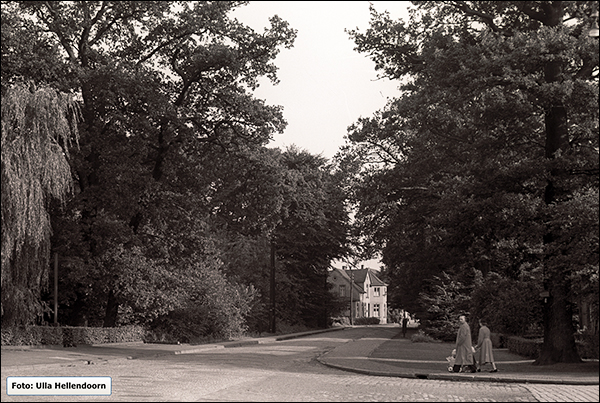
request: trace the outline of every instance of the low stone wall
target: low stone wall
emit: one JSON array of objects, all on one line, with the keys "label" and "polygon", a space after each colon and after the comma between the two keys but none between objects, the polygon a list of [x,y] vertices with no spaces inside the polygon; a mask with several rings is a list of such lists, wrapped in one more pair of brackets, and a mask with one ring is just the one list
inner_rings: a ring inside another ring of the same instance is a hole
[{"label": "low stone wall", "polygon": [[128,326],[112,328],[96,327],[73,327],[32,326],[28,327],[3,329],[1,331],[1,346],[24,346],[49,345],[69,347],[78,345],[111,343],[122,342],[136,342],[144,340],[145,330],[139,326]]}]

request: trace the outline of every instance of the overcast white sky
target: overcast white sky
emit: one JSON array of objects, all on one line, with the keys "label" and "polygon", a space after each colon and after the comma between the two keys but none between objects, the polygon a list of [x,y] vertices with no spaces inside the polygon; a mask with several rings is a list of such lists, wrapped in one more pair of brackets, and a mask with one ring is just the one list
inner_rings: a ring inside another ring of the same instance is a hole
[{"label": "overcast white sky", "polygon": [[[263,99],[270,105],[282,105],[288,125],[283,134],[276,134],[270,146],[284,149],[293,144],[314,154],[319,154],[331,159],[343,143],[348,127],[360,117],[367,117],[385,106],[387,99],[397,96],[398,83],[385,79],[378,80],[374,65],[367,55],[354,51],[354,43],[343,29],[358,29],[362,33],[370,26],[369,1],[251,1],[249,5],[238,8],[231,15],[260,33],[269,25],[268,18],[276,14],[289,23],[291,28],[297,29],[297,37],[293,49],[283,49],[274,61],[278,69],[279,85],[273,86],[265,79],[255,93],[256,97]],[[388,10],[393,19],[407,19],[407,8],[411,3],[404,1],[371,1],[378,12]],[[380,263],[375,259],[363,262],[364,266],[379,270]],[[343,262],[334,262],[334,267],[342,267]]]},{"label": "overcast white sky", "polygon": [[[396,97],[398,84],[385,79],[377,80],[374,64],[365,54],[360,54],[353,50],[355,44],[343,30],[359,28],[362,33],[369,27],[369,1],[251,1],[249,5],[238,8],[231,15],[260,33],[269,25],[268,18],[276,14],[289,23],[290,27],[298,30],[294,48],[282,50],[275,60],[280,84],[273,86],[265,80],[254,94],[259,98],[264,99],[268,105],[283,105],[288,126],[283,134],[276,134],[270,146],[285,148],[293,144],[314,154],[320,154],[330,159],[344,142],[347,127],[362,116],[367,117],[385,106],[387,98]],[[389,11],[393,19],[407,19],[406,9],[410,2],[400,1],[371,1],[378,12]]]}]

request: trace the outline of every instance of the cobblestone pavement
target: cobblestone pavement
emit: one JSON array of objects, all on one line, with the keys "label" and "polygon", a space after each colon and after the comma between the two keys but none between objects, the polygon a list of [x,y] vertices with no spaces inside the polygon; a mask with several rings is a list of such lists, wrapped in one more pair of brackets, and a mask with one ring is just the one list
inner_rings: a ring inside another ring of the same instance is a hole
[{"label": "cobblestone pavement", "polygon": [[597,385],[581,386],[574,387],[563,385],[553,385],[531,384],[527,384],[526,387],[538,401],[543,402],[599,402],[599,390]]},{"label": "cobblestone pavement", "polygon": [[[332,334],[328,336],[316,336],[244,347],[209,350],[192,354],[172,355],[106,362],[93,365],[71,365],[37,368],[2,368],[2,401],[210,401],[451,401],[507,402],[566,401],[598,401],[598,386],[543,385],[491,382],[470,382],[382,377],[345,372],[322,365],[315,358],[351,340]],[[109,397],[57,396],[6,396],[6,376],[112,376],[113,392]]]},{"label": "cobblestone pavement", "polygon": [[235,358],[221,356],[205,357],[209,354],[170,357],[166,360],[144,362],[135,360],[120,363],[94,366],[64,367],[40,370],[29,373],[20,372],[18,376],[111,376],[113,380],[113,393],[110,397],[56,396],[5,396],[5,374],[3,373],[3,401],[214,401],[446,401],[497,401],[530,402],[538,401],[526,387],[518,384],[487,384],[467,382],[437,381],[380,377],[347,373],[323,367],[309,358],[291,358],[286,369],[280,361],[273,363],[274,369],[258,369],[276,357],[262,351],[260,356],[243,354]]}]

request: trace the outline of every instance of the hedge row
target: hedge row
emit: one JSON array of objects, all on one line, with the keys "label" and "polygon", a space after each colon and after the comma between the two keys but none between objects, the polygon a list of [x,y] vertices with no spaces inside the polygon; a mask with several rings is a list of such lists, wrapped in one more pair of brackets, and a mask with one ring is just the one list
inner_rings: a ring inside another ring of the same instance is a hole
[{"label": "hedge row", "polygon": [[1,346],[61,345],[65,347],[70,347],[82,344],[97,344],[121,342],[134,342],[143,341],[145,334],[145,330],[139,326],[127,326],[115,328],[87,327],[67,327],[32,326],[24,328],[10,328],[1,330]]},{"label": "hedge row", "polygon": [[[521,337],[512,336],[507,338],[507,347],[509,352],[530,358],[537,359],[541,350],[543,342],[543,338],[530,339]],[[580,358],[589,359],[599,359],[599,344],[597,335],[576,335],[576,345]]]},{"label": "hedge row", "polygon": [[377,317],[362,317],[358,318],[355,318],[353,321],[354,325],[371,325],[380,324],[380,319]]},{"label": "hedge row", "polygon": [[526,357],[536,359],[539,355],[543,341],[543,339],[530,339],[516,336],[512,336],[507,338],[506,343],[509,352]]}]

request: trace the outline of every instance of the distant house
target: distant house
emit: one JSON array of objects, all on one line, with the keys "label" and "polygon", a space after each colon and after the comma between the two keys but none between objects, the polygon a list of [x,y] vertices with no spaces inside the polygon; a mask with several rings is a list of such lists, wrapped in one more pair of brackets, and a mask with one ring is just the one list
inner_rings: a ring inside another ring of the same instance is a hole
[{"label": "distant house", "polygon": [[364,268],[353,270],[347,270],[344,266],[342,269],[334,268],[329,272],[328,281],[333,285],[332,292],[336,293],[339,297],[348,299],[348,308],[341,315],[355,318],[368,317],[377,317],[382,324],[387,323],[387,285],[377,275],[378,272],[372,269]]}]

